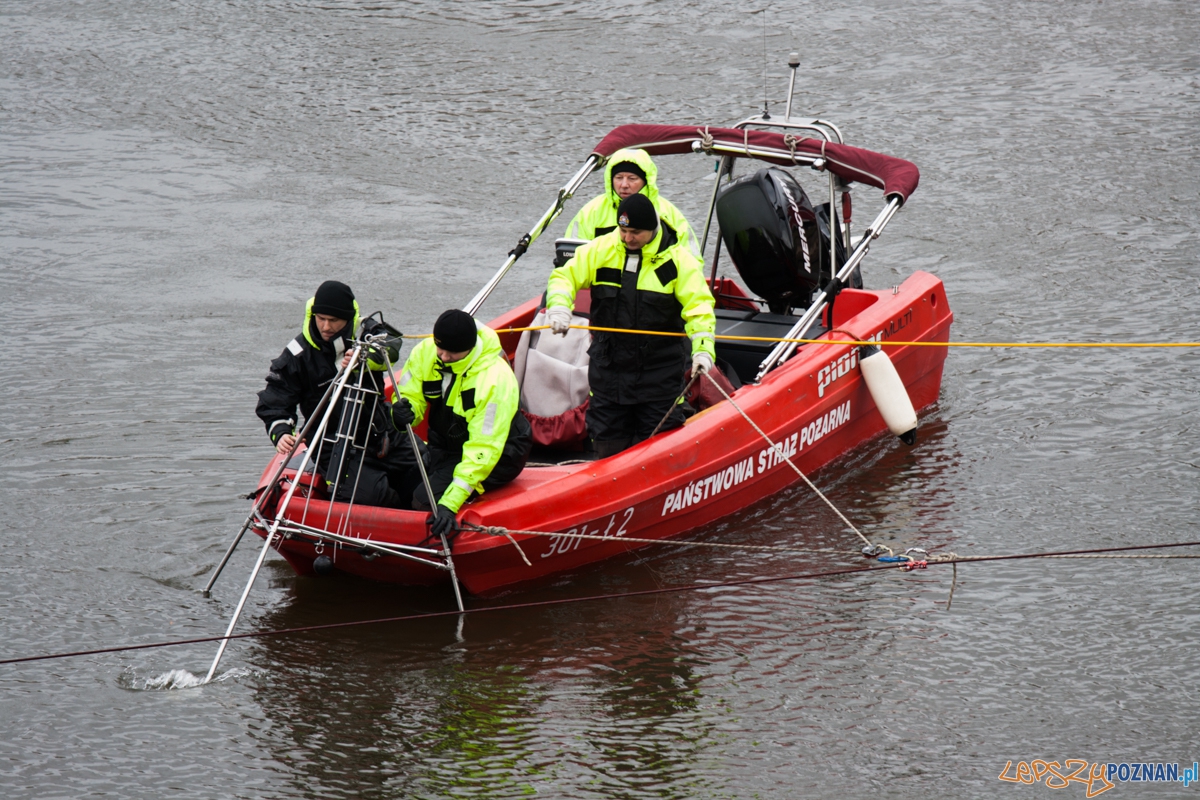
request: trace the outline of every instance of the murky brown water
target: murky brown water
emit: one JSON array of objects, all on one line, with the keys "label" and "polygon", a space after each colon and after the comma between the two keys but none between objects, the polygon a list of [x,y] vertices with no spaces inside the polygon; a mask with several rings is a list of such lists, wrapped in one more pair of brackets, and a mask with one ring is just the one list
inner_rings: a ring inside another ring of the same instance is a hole
[{"label": "murky brown water", "polygon": [[[627,121],[732,123],[758,110],[763,92],[763,24],[736,3],[129,2],[0,3],[0,315],[8,338],[0,355],[0,498],[7,523],[0,571],[1,657],[215,634],[224,629],[256,548],[240,550],[210,601],[197,593],[248,508],[242,500],[271,452],[252,409],[268,361],[295,332],[303,302],[322,279],[337,274],[409,331],[427,330],[437,313],[472,296],[607,129]],[[198,690],[145,691],[173,670],[204,673],[215,649],[207,645],[0,668],[0,789],[5,797],[583,797],[1002,796],[1040,792],[996,780],[1007,760],[1179,761],[1200,759],[1196,561],[1030,561],[962,568],[951,612],[947,570],[748,587],[469,618],[461,642],[445,619],[232,644],[221,682]],[[959,340],[1199,340],[1200,14],[1191,3],[1027,3],[775,4],[770,8],[768,95],[782,104],[788,50],[805,58],[796,108],[837,121],[851,142],[912,159],[923,169],[920,190],[876,246],[864,270],[868,287],[890,286],[918,267],[946,280]],[[879,440],[817,476],[820,485],[873,539],[983,554],[1200,539],[1196,350],[952,350],[941,399],[912,451]],[[251,596],[243,631],[448,609],[452,598],[340,579],[300,581],[277,559]],[[530,600],[824,569],[849,560],[794,561],[754,554],[656,552],[520,596]],[[799,488],[708,531],[719,542],[854,548],[830,512]],[[712,161],[682,157],[662,164],[663,191],[699,224]],[[485,308],[494,313],[541,290],[550,249],[540,242]],[[1181,784],[1157,784],[1143,794],[1190,796]],[[876,208],[874,192],[857,193],[857,218]]]}]

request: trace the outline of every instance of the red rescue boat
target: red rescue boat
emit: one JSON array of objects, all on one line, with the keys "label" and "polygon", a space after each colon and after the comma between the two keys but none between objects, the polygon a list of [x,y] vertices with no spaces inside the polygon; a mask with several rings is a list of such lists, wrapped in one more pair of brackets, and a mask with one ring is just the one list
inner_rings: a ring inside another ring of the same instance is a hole
[{"label": "red rescue boat", "polygon": [[[909,423],[886,420],[881,405],[911,402],[910,417],[937,401],[952,316],[941,280],[919,271],[895,288],[864,290],[857,276],[870,247],[918,184],[918,170],[911,162],[843,144],[838,128],[821,120],[793,121],[788,114],[783,119],[754,117],[730,128],[626,124],[604,138],[486,287],[466,307],[472,314],[585,180],[621,148],[641,148],[656,156],[680,153],[718,158],[718,176],[700,246],[718,222],[712,284],[718,303],[717,354],[737,390],[689,418],[685,425],[604,460],[583,460],[580,453],[542,449],[516,481],[464,505],[459,520],[478,529],[458,534],[448,555],[427,542],[426,513],[329,502],[318,488],[298,485],[294,497],[287,492],[298,473],[288,468],[254,528],[263,537],[278,516],[277,548],[299,574],[313,574],[315,560],[324,555],[324,566],[371,579],[415,585],[445,584],[452,574],[471,595],[490,595],[547,579],[649,545],[628,540],[676,537],[763,500],[800,479],[786,459],[808,474],[889,430],[911,441]],[[531,337],[506,330],[531,326],[540,305],[537,297],[491,321],[510,360]],[[853,183],[882,189],[886,205],[859,237],[851,235],[849,194]],[[882,390],[864,376],[864,342],[879,343],[900,380]],[[722,242],[742,281],[715,276]],[[813,204],[795,176],[804,171],[829,204]],[[742,287],[777,286],[782,275],[786,290],[763,297]],[[259,491],[266,491],[282,457],[278,455],[264,472]],[[736,178],[735,168],[763,161]],[[570,251],[573,243],[560,240],[558,251]]]}]

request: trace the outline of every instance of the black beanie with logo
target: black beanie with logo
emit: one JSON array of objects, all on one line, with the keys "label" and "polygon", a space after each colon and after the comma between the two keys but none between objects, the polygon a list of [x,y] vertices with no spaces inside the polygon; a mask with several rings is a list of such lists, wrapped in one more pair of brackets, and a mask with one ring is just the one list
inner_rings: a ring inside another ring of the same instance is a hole
[{"label": "black beanie with logo", "polygon": [[618,225],[623,228],[630,228],[648,231],[656,230],[658,226],[658,216],[652,202],[645,196],[641,194],[633,194],[621,201],[618,207],[617,214]]}]

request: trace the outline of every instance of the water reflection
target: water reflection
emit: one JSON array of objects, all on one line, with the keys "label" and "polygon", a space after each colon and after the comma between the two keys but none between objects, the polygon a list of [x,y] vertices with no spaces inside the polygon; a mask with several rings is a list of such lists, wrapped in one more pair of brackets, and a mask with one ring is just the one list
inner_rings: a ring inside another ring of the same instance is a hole
[{"label": "water reflection", "polygon": [[[289,768],[298,793],[361,795],[365,788],[393,794],[440,794],[450,787],[488,792],[490,796],[519,795],[565,772],[594,771],[596,782],[623,791],[677,785],[693,767],[697,746],[711,730],[696,714],[701,692],[700,655],[678,631],[690,600],[678,595],[610,602],[598,615],[595,604],[491,612],[467,616],[460,640],[453,617],[258,640],[249,658],[262,676],[254,695],[270,725],[255,734],[263,747]],[[445,597],[358,581],[297,579],[285,603],[258,623],[263,628],[293,627],[446,608]],[[649,586],[648,575],[634,584]]]}]

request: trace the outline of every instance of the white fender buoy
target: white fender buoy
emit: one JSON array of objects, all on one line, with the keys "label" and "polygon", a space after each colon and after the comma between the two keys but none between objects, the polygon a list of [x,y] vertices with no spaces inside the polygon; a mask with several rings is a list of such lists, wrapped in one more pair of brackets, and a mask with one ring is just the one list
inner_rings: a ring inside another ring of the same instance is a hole
[{"label": "white fender buoy", "polygon": [[917,417],[913,406],[904,385],[888,355],[881,348],[874,346],[862,346],[859,351],[859,366],[871,396],[889,429],[907,445],[913,445],[916,439]]}]

